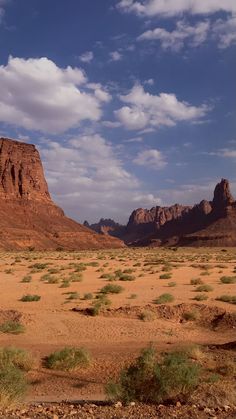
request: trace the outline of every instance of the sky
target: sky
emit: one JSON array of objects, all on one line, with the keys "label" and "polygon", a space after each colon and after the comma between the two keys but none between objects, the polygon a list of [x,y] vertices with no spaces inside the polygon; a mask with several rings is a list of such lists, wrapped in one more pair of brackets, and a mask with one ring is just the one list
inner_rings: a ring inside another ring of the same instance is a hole
[{"label": "sky", "polygon": [[65,213],[76,220],[94,222],[103,217],[126,223],[132,210],[139,207],[150,208],[157,205],[194,204],[203,199],[212,199],[215,184],[222,178],[230,179],[232,193],[236,194],[236,0],[4,0],[0,0],[0,136],[12,138],[35,144],[40,152],[50,192],[55,202],[63,208]]}]

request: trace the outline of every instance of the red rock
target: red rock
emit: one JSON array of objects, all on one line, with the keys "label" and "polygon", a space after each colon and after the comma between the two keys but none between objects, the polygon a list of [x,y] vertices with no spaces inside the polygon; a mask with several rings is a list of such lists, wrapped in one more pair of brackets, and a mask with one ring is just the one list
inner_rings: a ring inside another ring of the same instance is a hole
[{"label": "red rock", "polygon": [[99,235],[87,228],[65,216],[63,210],[54,204],[50,196],[44,175],[41,160],[38,152],[34,145],[24,143],[0,137],[0,248],[9,250],[30,248],[41,249],[81,249],[123,247],[123,244],[120,240],[107,236]]}]

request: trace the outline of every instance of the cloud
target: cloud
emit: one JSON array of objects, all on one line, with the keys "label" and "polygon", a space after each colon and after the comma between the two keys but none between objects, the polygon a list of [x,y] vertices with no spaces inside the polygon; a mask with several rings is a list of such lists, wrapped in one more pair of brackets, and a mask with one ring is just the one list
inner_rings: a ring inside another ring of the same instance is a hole
[{"label": "cloud", "polygon": [[117,5],[118,9],[124,12],[133,13],[140,16],[144,16],[151,17],[155,16],[164,17],[170,17],[183,14],[184,13],[188,13],[193,15],[198,14],[213,14],[217,12],[222,11],[232,13],[236,12],[236,4],[235,0],[167,0],[144,0],[140,1],[132,0],[120,0]]},{"label": "cloud", "polygon": [[235,149],[231,149],[225,148],[217,151],[211,152],[209,152],[203,153],[212,156],[216,156],[224,158],[229,158],[236,159],[236,151]]},{"label": "cloud", "polygon": [[127,130],[138,130],[162,126],[175,126],[177,122],[186,121],[193,121],[204,117],[210,109],[207,105],[204,104],[198,107],[190,105],[190,104],[184,101],[180,102],[174,94],[161,93],[158,95],[153,95],[144,91],[143,87],[137,83],[127,95],[120,96],[121,101],[126,103],[130,106],[124,106],[114,112],[116,117],[123,125]]},{"label": "cloud", "polygon": [[159,150],[155,149],[149,149],[151,150],[146,150],[139,152],[135,159],[133,161],[135,164],[156,170],[163,169],[167,164],[163,155]]},{"label": "cloud", "polygon": [[81,221],[87,219],[90,221],[96,221],[102,217],[111,217],[123,222],[127,222],[128,217],[133,209],[138,206],[152,206],[161,203],[160,199],[149,192],[145,193],[142,190],[142,186],[138,179],[124,168],[123,161],[117,155],[116,149],[106,140],[97,134],[78,136],[70,139],[66,145],[62,145],[57,142],[48,141],[48,143],[43,143],[40,149],[50,190],[58,204],[62,206],[69,215]]},{"label": "cloud", "polygon": [[131,138],[123,141],[126,143],[139,143],[143,141],[143,137],[139,136],[137,137]]},{"label": "cloud", "polygon": [[6,66],[0,66],[0,121],[19,126],[31,130],[38,130],[47,133],[55,134],[64,132],[70,128],[79,126],[83,120],[98,121],[102,115],[102,103],[110,100],[108,93],[99,85],[88,84],[85,74],[81,69],[72,67],[60,68],[52,61],[45,57],[36,59],[24,59],[10,57]]},{"label": "cloud", "polygon": [[5,12],[5,11],[4,7],[7,1],[8,0],[0,0],[0,23],[1,25]]},{"label": "cloud", "polygon": [[109,53],[111,61],[120,61],[122,58],[122,54],[120,52],[116,51],[112,51],[111,53],[110,51],[110,55]]},{"label": "cloud", "polygon": [[158,27],[152,30],[146,31],[140,35],[137,39],[140,41],[150,41],[156,40],[160,42],[161,46],[164,50],[169,49],[176,51],[178,51],[183,48],[185,42],[190,40],[191,46],[197,47],[202,44],[207,38],[209,32],[210,26],[210,21],[205,21],[199,22],[192,26],[187,24],[185,21],[178,21],[176,27],[176,29],[172,31],[167,31],[166,29]]},{"label": "cloud", "polygon": [[214,23],[213,28],[213,35],[217,40],[218,38],[218,44],[219,48],[223,49],[228,47],[231,45],[236,43],[236,12],[233,16],[229,17],[225,20],[221,19],[219,19]]},{"label": "cloud", "polygon": [[93,52],[92,51],[88,51],[86,52],[81,55],[80,55],[79,59],[84,63],[89,63],[93,60],[94,56]]}]

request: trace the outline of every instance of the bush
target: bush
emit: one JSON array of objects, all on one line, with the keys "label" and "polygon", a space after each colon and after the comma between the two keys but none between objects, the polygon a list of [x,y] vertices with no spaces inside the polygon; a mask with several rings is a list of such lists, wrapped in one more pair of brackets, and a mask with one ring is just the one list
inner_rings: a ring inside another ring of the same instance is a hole
[{"label": "bush", "polygon": [[205,285],[201,285],[198,287],[196,289],[197,292],[208,292],[213,291],[213,287],[207,284],[203,284]]},{"label": "bush", "polygon": [[18,368],[21,370],[26,372],[30,370],[34,364],[34,362],[32,356],[26,351],[25,350],[12,347],[7,347],[3,348],[0,348],[0,370],[2,370],[7,367],[9,366]]},{"label": "bush", "polygon": [[193,300],[200,301],[204,301],[208,299],[208,296],[205,294],[197,294],[193,299]]},{"label": "bush", "polygon": [[27,275],[23,277],[21,282],[23,283],[27,283],[31,282],[32,278],[32,276],[28,275]]},{"label": "bush", "polygon": [[183,319],[187,321],[194,321],[198,319],[198,313],[194,311],[190,311],[192,312],[184,312],[183,315]]},{"label": "bush", "polygon": [[158,403],[167,401],[186,400],[193,389],[198,386],[201,371],[200,366],[191,360],[185,353],[177,352],[170,353],[164,356],[161,361],[157,361],[157,356],[155,350],[151,347],[143,350],[135,362],[121,372],[120,377],[117,383],[111,381],[106,387],[106,391],[110,398],[117,399],[127,402],[136,400],[142,402]]},{"label": "bush", "polygon": [[22,297],[20,301],[24,302],[28,302],[39,301],[41,298],[42,297],[38,295],[34,295],[29,294],[22,296]]},{"label": "bush", "polygon": [[203,281],[199,278],[194,278],[190,280],[190,284],[193,285],[199,285],[203,284]]},{"label": "bush", "polygon": [[168,285],[170,287],[174,287],[178,284],[175,282],[169,282]]},{"label": "bush", "polygon": [[236,277],[234,277],[224,276],[220,278],[221,283],[226,284],[232,284],[236,283]]},{"label": "bush", "polygon": [[103,287],[100,291],[101,293],[106,294],[117,294],[122,292],[123,291],[123,287],[119,285],[113,284],[107,284],[107,285]]},{"label": "bush", "polygon": [[221,296],[216,298],[216,300],[229,303],[234,304],[236,304],[236,295],[233,296],[229,295],[223,295]]},{"label": "bush", "polygon": [[19,334],[24,332],[25,331],[25,327],[21,323],[14,321],[6,321],[6,322],[1,324],[0,327],[0,332],[4,333],[15,334]]},{"label": "bush", "polygon": [[22,400],[25,395],[27,387],[27,383],[26,380],[25,375],[22,371],[17,368],[13,366],[7,366],[3,369],[0,369],[0,409],[12,408],[16,406]]},{"label": "bush", "polygon": [[81,367],[85,367],[89,365],[90,361],[90,356],[86,349],[82,348],[70,348],[66,347],[61,350],[55,352],[49,355],[45,360],[45,366],[50,369],[65,371],[72,371],[77,369]]},{"label": "bush", "polygon": [[145,321],[151,321],[155,319],[156,318],[155,313],[149,310],[145,310],[141,312],[138,317],[139,317],[140,320]]},{"label": "bush", "polygon": [[171,302],[175,301],[174,300],[174,296],[172,294],[164,293],[165,294],[161,294],[158,298],[157,297],[154,301],[155,304],[163,304]]},{"label": "bush", "polygon": [[158,277],[161,279],[170,279],[172,276],[172,274],[168,273],[167,274],[163,274]]}]

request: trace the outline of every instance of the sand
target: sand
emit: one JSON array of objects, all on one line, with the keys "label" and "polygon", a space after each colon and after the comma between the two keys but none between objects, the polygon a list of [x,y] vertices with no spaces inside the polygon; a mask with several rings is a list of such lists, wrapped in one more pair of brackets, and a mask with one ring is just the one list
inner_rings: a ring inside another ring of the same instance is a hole
[{"label": "sand", "polygon": [[[0,253],[0,309],[2,313],[12,309],[22,314],[21,321],[25,326],[25,333],[17,335],[0,333],[0,346],[14,346],[31,351],[40,364],[29,374],[31,385],[27,398],[31,401],[78,400],[104,400],[104,385],[110,379],[116,376],[122,367],[139,353],[140,349],[152,342],[158,350],[164,351],[191,343],[205,345],[222,344],[236,339],[236,329],[229,325],[217,328],[211,327],[210,321],[185,321],[177,315],[167,319],[158,315],[150,320],[142,321],[135,313],[157,308],[152,301],[162,293],[171,293],[174,297],[174,301],[167,304],[172,306],[183,304],[191,311],[191,304],[203,304],[209,307],[209,313],[216,308],[231,313],[235,313],[235,305],[215,300],[222,294],[236,295],[236,284],[222,284],[219,279],[223,276],[236,276],[236,249],[178,249],[177,251],[157,249],[123,249],[119,250],[86,252],[42,252]],[[71,373],[49,370],[42,367],[42,359],[52,352],[66,346],[86,347],[90,352],[93,360],[90,367]],[[109,313],[104,312],[94,317],[73,310],[72,308],[85,309],[91,306],[93,300],[83,300],[84,294],[91,293],[95,296],[103,286],[112,283],[121,285],[124,289],[120,294],[108,296],[112,303]],[[192,299],[196,296],[196,286],[190,285],[191,278],[199,278],[213,287],[213,291],[207,293],[208,300],[198,303]],[[76,269],[69,264],[87,264],[92,262],[99,266],[87,266],[82,273],[83,280],[79,282],[70,282],[70,287],[60,288],[64,278],[68,278]],[[104,273],[112,273],[118,269],[131,269],[135,280],[110,282],[100,276]],[[51,284],[41,280],[42,276],[48,273],[48,269],[59,269],[52,277],[58,278],[59,283]],[[39,302],[21,302],[21,297],[26,294],[36,294],[42,296]],[[169,273],[162,270],[168,264],[172,264],[171,279],[159,279],[160,275]],[[44,269],[31,273],[35,263],[48,264]],[[77,292],[80,297],[74,300],[68,300],[69,292]],[[21,282],[25,275],[32,275],[32,280],[28,283]],[[169,287],[168,282],[175,282],[177,286]],[[133,311],[126,308],[137,307]],[[200,274],[207,271],[207,275]]]}]

